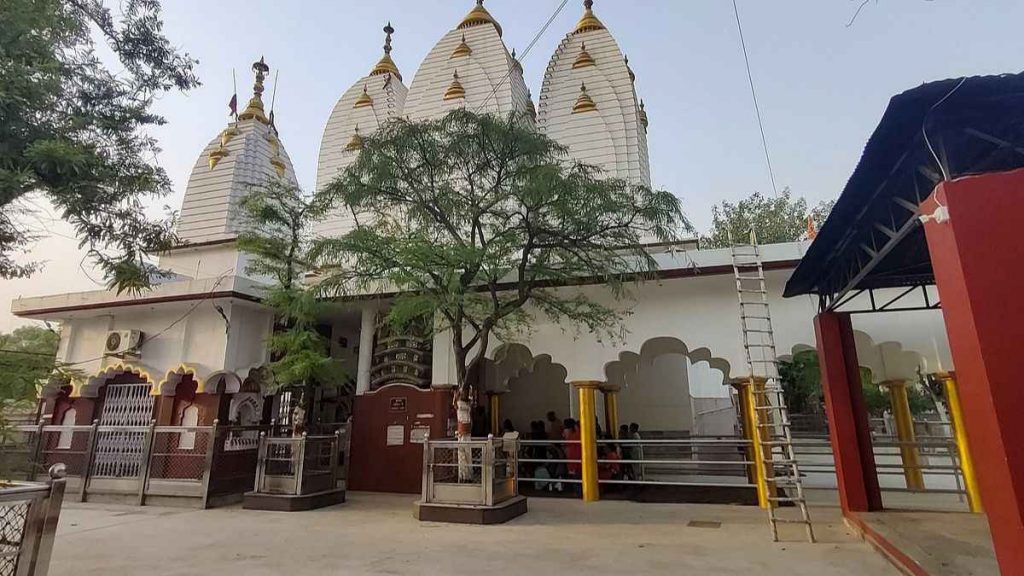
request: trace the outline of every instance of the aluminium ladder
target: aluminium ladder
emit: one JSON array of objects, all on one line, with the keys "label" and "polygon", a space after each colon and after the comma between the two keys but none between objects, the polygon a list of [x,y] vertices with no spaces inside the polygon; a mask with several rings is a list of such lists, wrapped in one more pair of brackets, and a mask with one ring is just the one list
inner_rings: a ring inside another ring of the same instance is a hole
[{"label": "aluminium ladder", "polygon": [[[778,524],[804,524],[809,543],[815,540],[804,494],[799,467],[792,444],[791,424],[780,381],[774,336],[761,257],[755,234],[751,231],[749,243],[744,245],[731,244],[732,261],[739,303],[744,352],[749,370],[753,396],[754,441],[761,448],[753,450],[755,466],[759,467],[768,488],[768,518],[773,541],[779,541]],[[780,518],[778,506],[788,504],[799,510],[800,519]]]}]

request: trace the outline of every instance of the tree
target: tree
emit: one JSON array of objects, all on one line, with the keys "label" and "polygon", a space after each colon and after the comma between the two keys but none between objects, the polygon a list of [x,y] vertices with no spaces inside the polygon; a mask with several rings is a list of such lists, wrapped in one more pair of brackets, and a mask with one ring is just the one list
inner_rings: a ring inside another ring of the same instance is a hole
[{"label": "tree", "polygon": [[238,237],[239,249],[253,256],[246,272],[270,279],[263,302],[275,312],[275,329],[267,344],[272,356],[270,366],[274,381],[263,384],[267,393],[285,387],[302,386],[302,412],[293,420],[304,427],[311,422],[312,388],[318,384],[333,383],[343,375],[338,362],[330,357],[330,342],[317,329],[317,324],[329,304],[319,301],[304,279],[311,271],[309,251],[313,225],[325,216],[327,207],[322,197],[308,198],[295,186],[278,179],[254,188],[241,200],[241,207],[246,219],[244,230]]},{"label": "tree", "polygon": [[[81,244],[118,291],[137,291],[150,287],[152,277],[158,272],[147,257],[173,244],[173,218],[155,222],[143,215],[144,198],[164,195],[172,190],[168,176],[154,161],[159,148],[146,129],[165,122],[149,110],[155,98],[172,89],[187,91],[199,84],[193,72],[196,61],[174,48],[162,33],[159,0],[123,0],[116,18],[102,0],[5,0],[0,3],[0,185],[0,278],[26,277],[39,268],[39,262],[17,263],[16,254],[26,251],[39,232],[25,219],[40,198],[49,202],[76,230]],[[98,54],[94,39],[104,40],[120,64],[118,71],[109,70]]]},{"label": "tree", "polygon": [[55,332],[39,326],[23,326],[8,334],[0,334],[0,415],[6,413],[9,408],[31,402],[36,396],[38,385],[50,376],[55,366],[55,356],[59,339]]},{"label": "tree", "polygon": [[365,138],[359,157],[323,193],[353,212],[358,225],[342,237],[321,239],[312,251],[323,272],[319,287],[327,296],[377,289],[397,292],[386,319],[397,331],[418,323],[451,335],[456,375],[460,438],[469,435],[469,411],[481,363],[493,338],[509,341],[528,328],[537,315],[606,337],[616,337],[624,312],[594,300],[574,285],[584,281],[602,283],[617,300],[628,295],[627,281],[646,278],[655,265],[640,243],[645,237],[671,241],[688,224],[674,195],[602,176],[595,167],[568,161],[567,149],[529,127],[517,116],[500,117],[456,110],[439,119],[416,122],[397,120],[384,125],[375,136]]},{"label": "tree", "polygon": [[751,229],[756,231],[758,243],[763,244],[796,241],[807,231],[807,220],[809,216],[819,228],[824,223],[834,204],[834,200],[823,201],[810,210],[804,198],[793,198],[790,188],[785,188],[780,195],[774,198],[767,198],[757,191],[747,198],[735,203],[724,201],[712,208],[712,228],[709,235],[701,238],[701,246],[707,248],[718,248],[730,246],[730,234],[734,242],[746,242]]}]

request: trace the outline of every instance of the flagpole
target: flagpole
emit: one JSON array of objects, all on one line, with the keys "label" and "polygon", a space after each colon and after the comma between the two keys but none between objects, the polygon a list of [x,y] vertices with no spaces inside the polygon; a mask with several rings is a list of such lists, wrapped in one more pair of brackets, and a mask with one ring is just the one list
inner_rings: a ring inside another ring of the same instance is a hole
[{"label": "flagpole", "polygon": [[236,104],[235,109],[233,113],[236,123],[237,121],[237,86],[235,73],[235,69],[233,67],[232,70],[233,93]]},{"label": "flagpole", "polygon": [[271,102],[269,118],[271,119],[271,124],[274,128],[276,133],[276,126],[273,126],[273,120],[274,108],[276,100],[276,92],[278,83],[279,75],[279,70],[276,70],[275,73],[274,85],[273,85]]}]

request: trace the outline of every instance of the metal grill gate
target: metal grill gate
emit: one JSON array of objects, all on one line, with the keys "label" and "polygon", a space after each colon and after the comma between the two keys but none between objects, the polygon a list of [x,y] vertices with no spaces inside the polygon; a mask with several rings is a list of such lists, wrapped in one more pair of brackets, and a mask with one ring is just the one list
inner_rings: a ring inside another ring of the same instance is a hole
[{"label": "metal grill gate", "polygon": [[[114,478],[135,477],[139,475],[144,454],[145,427],[149,425],[153,416],[154,397],[150,395],[150,384],[145,382],[139,383],[109,384],[106,388],[106,394],[100,419],[92,476],[97,477],[110,477]],[[138,427],[138,430],[120,430],[103,429],[110,426],[127,427]]]}]

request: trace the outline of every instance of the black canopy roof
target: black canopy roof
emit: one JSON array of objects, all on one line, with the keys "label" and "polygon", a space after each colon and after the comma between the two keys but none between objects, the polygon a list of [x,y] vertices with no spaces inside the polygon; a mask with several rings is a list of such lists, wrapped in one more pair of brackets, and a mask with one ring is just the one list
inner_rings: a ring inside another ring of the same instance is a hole
[{"label": "black canopy roof", "polygon": [[919,219],[918,207],[940,181],[966,175],[1007,170],[1024,166],[1024,73],[960,78],[928,83],[893,97],[833,210],[785,287],[785,297],[817,293],[823,309],[831,308],[852,290],[934,284],[927,246]]}]

